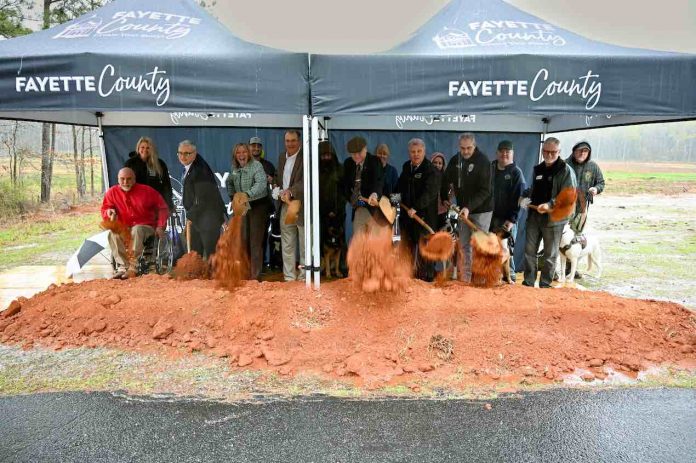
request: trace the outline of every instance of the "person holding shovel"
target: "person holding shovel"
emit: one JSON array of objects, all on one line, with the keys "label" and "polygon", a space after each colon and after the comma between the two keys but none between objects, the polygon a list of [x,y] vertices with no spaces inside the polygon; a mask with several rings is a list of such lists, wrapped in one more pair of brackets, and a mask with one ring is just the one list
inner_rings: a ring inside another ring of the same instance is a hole
[{"label": "person holding shovel", "polygon": [[[292,129],[285,132],[284,139],[286,152],[280,155],[276,174],[275,183],[280,189],[278,198],[281,200],[280,217],[281,243],[284,281],[304,280],[304,273],[300,274],[297,269],[297,255],[296,250],[299,244],[300,254],[300,262],[304,265],[305,249],[304,218],[301,208],[296,211],[290,208],[294,201],[301,201],[304,196],[303,163],[303,153],[301,147],[301,133],[297,130]],[[288,221],[289,207],[292,214],[297,216]]]},{"label": "person holding shovel", "polygon": [[377,224],[372,216],[376,209],[381,194],[383,190],[383,168],[377,157],[367,152],[367,143],[364,138],[357,136],[348,141],[346,148],[350,156],[344,162],[343,190],[345,197],[349,199],[353,209],[353,234],[368,230]]},{"label": "person holding shovel", "polygon": [[[461,219],[468,219],[483,232],[488,232],[493,212],[493,203],[490,161],[486,155],[478,149],[474,133],[464,133],[459,136],[459,153],[451,158],[445,171],[440,189],[441,198],[450,198],[450,192],[454,194],[457,204],[461,210],[460,215]],[[471,227],[459,220],[459,241],[463,256],[463,266],[460,278],[467,283],[471,282],[472,269],[472,248],[470,242],[472,234]]]},{"label": "person holding shovel", "polygon": [[439,181],[440,177],[431,163],[426,157],[426,149],[425,142],[418,138],[412,138],[408,144],[409,160],[403,165],[397,186],[397,191],[401,196],[402,209],[399,219],[402,241],[410,250],[415,259],[415,276],[426,281],[434,281],[434,266],[433,262],[422,259],[417,251],[420,239],[428,234],[425,228],[414,219],[416,215],[422,219],[432,228],[436,228],[438,217],[438,194],[440,187]]},{"label": "person holding shovel", "polygon": [[[118,221],[122,226],[127,227],[130,237],[133,256],[138,256],[142,253],[146,239],[156,234],[160,237],[164,236],[164,232],[169,214],[168,206],[160,194],[154,189],[146,185],[136,183],[136,174],[131,168],[125,167],[118,172],[118,184],[107,190],[102,203],[101,214],[103,219],[112,223]],[[110,228],[108,239],[110,248],[116,264],[114,279],[127,279],[130,262],[124,241],[124,237]]]},{"label": "person holding shovel", "polygon": [[226,213],[225,206],[219,191],[216,179],[210,167],[199,153],[193,141],[185,140],[179,143],[177,155],[184,168],[183,181],[183,204],[186,211],[187,223],[187,231],[191,245],[190,251],[195,251],[202,257],[208,259],[214,254]]},{"label": "person holding shovel", "polygon": [[559,250],[559,245],[564,225],[568,222],[568,214],[558,220],[554,221],[549,214],[557,204],[560,194],[564,191],[574,192],[577,187],[577,181],[573,169],[560,157],[561,149],[559,140],[554,137],[548,137],[542,145],[542,152],[543,162],[534,167],[533,182],[531,187],[522,195],[529,198],[529,207],[526,225],[526,237],[524,263],[524,276],[523,285],[533,287],[537,276],[537,251],[543,238],[543,266],[539,284],[539,288],[550,288],[555,271]]},{"label": "person holding shovel", "polygon": [[238,206],[234,211],[235,215],[241,213],[243,217],[242,228],[242,240],[248,253],[250,265],[250,279],[258,279],[263,266],[263,259],[264,231],[270,205],[268,193],[267,180],[263,165],[252,156],[248,145],[241,143],[237,143],[232,150],[232,171],[226,182],[228,194],[234,205]]}]

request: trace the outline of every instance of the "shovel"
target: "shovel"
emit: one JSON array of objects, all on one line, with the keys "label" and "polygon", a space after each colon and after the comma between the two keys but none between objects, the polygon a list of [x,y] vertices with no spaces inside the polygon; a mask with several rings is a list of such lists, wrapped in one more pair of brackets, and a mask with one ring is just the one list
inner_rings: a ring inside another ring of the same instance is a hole
[{"label": "shovel", "polygon": [[[451,257],[454,251],[454,243],[450,234],[446,232],[436,232],[421,218],[415,213],[412,218],[427,230],[429,234],[419,245],[419,253],[426,259],[433,261],[446,261]],[[402,209],[406,210],[411,209],[402,203],[400,203]]]},{"label": "shovel", "polygon": [[[389,224],[393,224],[395,220],[396,216],[396,207],[392,206],[390,201],[387,196],[383,196],[379,199],[378,206],[380,210]],[[359,200],[363,201],[369,204],[369,199],[359,195]]]}]

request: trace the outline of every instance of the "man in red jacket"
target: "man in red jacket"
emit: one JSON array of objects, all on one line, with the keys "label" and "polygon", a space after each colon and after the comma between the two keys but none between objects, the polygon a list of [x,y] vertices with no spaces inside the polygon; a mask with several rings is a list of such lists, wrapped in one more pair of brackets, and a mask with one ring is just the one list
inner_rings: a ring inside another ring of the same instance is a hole
[{"label": "man in red jacket", "polygon": [[[122,168],[118,174],[118,185],[111,187],[104,196],[101,212],[103,219],[113,221],[117,220],[130,229],[132,241],[133,256],[139,256],[143,250],[145,240],[156,233],[158,237],[163,237],[169,212],[168,207],[160,194],[152,188],[146,185],[136,183],[134,170],[127,168]],[[123,240],[119,234],[109,231],[109,242],[112,254],[117,264],[115,279],[127,279],[128,273],[129,261]]]}]

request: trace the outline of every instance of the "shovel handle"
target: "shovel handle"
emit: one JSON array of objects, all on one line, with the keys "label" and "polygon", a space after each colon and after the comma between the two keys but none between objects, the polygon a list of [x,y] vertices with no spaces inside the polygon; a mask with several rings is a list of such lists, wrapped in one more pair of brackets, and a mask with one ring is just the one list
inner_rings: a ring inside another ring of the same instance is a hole
[{"label": "shovel handle", "polygon": [[480,228],[467,217],[460,216],[460,218],[472,231],[476,232],[480,231]]},{"label": "shovel handle", "polygon": [[[412,217],[412,218],[427,230],[430,234],[434,234],[435,233],[433,229],[421,218],[416,214]],[[409,210],[410,208],[404,204],[400,203],[401,208],[404,209]]]},{"label": "shovel handle", "polygon": [[191,250],[191,224],[192,224],[191,220],[187,220],[186,223],[186,237],[187,253],[192,251]]}]

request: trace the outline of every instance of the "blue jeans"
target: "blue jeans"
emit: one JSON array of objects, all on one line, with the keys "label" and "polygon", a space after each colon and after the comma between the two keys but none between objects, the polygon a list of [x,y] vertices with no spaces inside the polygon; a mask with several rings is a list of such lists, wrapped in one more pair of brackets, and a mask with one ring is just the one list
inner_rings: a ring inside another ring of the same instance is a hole
[{"label": "blue jeans", "polygon": [[[471,229],[462,221],[459,222],[459,238],[463,253],[463,274],[461,278],[466,282],[471,282],[472,254],[472,250],[470,242],[472,234]],[[488,212],[475,214],[469,214],[468,218],[483,231],[488,232],[492,216],[492,212]]]}]

